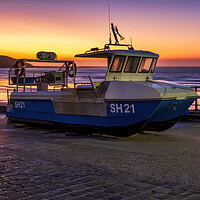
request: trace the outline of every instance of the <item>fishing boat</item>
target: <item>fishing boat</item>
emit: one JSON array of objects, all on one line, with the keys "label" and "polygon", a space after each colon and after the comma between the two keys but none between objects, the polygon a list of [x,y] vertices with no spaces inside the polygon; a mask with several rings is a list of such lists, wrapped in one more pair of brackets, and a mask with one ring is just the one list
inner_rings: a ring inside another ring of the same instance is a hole
[{"label": "fishing boat", "polygon": [[[88,76],[89,83],[78,83],[76,80],[76,74],[77,68],[75,62],[71,60],[56,60],[56,54],[51,52],[39,52],[36,59],[20,59],[9,69],[9,85],[16,85],[16,90],[9,95],[6,115],[9,121],[21,123],[28,123],[45,124],[67,128],[67,130],[89,132],[99,132],[119,136],[129,136],[143,130],[154,130],[159,131],[168,129],[176,123],[192,103],[198,96],[196,92],[184,85],[168,83],[160,81],[153,81],[153,75],[159,55],[153,52],[138,50],[134,50],[133,46],[129,44],[119,44],[118,36],[122,37],[119,33],[117,27],[111,24],[113,34],[115,39],[115,43],[110,42],[101,49],[94,48],[82,54],[77,54],[76,57],[93,58],[106,58],[108,62],[107,71],[104,81],[94,81]],[[26,63],[32,63],[61,64],[58,70],[45,72],[33,72],[26,70]],[[70,87],[69,81],[70,77],[73,81],[73,87]],[[55,87],[61,86],[59,90],[54,90]]]}]

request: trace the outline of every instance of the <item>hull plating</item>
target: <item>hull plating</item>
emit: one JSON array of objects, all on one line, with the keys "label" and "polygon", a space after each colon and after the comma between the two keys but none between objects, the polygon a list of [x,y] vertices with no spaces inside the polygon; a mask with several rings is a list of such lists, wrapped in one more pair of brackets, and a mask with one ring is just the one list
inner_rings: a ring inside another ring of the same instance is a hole
[{"label": "hull plating", "polygon": [[95,128],[99,130],[108,130],[111,134],[116,135],[123,135],[125,136],[130,135],[140,130],[151,116],[156,109],[160,103],[160,101],[109,101],[105,102],[107,111],[107,116],[98,116],[82,115],[59,114],[55,112],[54,105],[51,100],[13,100],[13,105],[10,111],[7,111],[7,117],[16,121],[26,122],[41,123],[46,123],[61,124],[66,125],[72,127],[85,127],[87,130],[90,126],[94,130]]},{"label": "hull plating", "polygon": [[187,110],[191,105],[195,99],[190,99],[186,100],[178,100],[162,101],[158,108],[146,124],[144,128],[144,130],[158,131],[162,131],[166,130],[170,128],[177,123],[182,116]]}]

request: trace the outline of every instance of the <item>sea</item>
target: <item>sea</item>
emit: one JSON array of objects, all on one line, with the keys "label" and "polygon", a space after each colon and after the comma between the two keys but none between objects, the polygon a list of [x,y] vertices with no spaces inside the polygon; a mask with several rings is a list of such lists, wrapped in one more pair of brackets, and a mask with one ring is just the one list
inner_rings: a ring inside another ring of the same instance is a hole
[{"label": "sea", "polygon": [[[184,84],[190,87],[193,87],[198,86],[200,90],[200,67],[189,67],[191,66],[183,67],[169,67],[165,66],[167,67],[157,67],[154,73],[153,79],[156,80],[161,80],[177,82]],[[76,80],[77,83],[89,83],[89,75],[93,81],[99,81],[104,80],[107,68],[105,67],[78,67],[77,71]],[[8,68],[1,68],[0,71],[0,105],[5,104],[6,104],[7,98],[7,90],[11,91],[15,88],[14,87],[8,84]],[[42,68],[38,69],[32,68],[31,71],[50,71],[57,70],[57,69],[50,68],[52,69]],[[69,78],[69,82],[73,83],[73,79]]]}]

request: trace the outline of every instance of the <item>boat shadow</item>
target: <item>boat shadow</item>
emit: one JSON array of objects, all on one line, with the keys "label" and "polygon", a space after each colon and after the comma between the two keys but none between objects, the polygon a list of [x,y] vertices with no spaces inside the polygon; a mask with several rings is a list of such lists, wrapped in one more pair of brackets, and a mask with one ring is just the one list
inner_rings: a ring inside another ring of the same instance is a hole
[{"label": "boat shadow", "polygon": [[161,132],[146,131],[138,133],[136,133],[130,136],[126,137],[120,137],[109,134],[109,132],[101,133],[90,132],[90,131],[87,133],[79,129],[71,131],[63,128],[44,126],[45,125],[31,124],[13,124],[13,125],[16,129],[20,129],[23,131],[30,131],[30,133],[35,132],[39,132],[40,135],[51,136],[60,137],[58,138],[72,139],[76,140],[77,139],[91,139],[109,141],[133,142],[139,143],[154,142],[176,142],[177,138],[170,135],[164,134]]}]

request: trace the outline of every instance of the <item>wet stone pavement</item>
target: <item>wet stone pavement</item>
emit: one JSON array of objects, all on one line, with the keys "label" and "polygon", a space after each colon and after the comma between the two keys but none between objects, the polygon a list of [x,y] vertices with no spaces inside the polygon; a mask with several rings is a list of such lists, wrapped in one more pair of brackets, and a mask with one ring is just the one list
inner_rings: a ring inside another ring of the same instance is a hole
[{"label": "wet stone pavement", "polygon": [[[97,199],[166,199],[176,195],[178,200],[181,194],[177,193],[177,191],[173,189],[173,186],[161,186],[145,183],[138,182],[134,181],[130,183],[120,179],[120,177],[115,177],[115,175],[89,166],[78,166],[70,163],[64,165],[35,158],[29,158],[24,155],[21,155],[12,150],[5,149],[1,149],[1,164],[0,199],[53,199]],[[183,192],[183,196],[187,196],[184,190],[179,190]]]},{"label": "wet stone pavement", "polygon": [[[67,136],[55,133],[47,134],[48,130],[44,130],[32,129],[26,126],[18,127],[11,125],[7,125],[3,114],[0,118],[0,200],[9,199],[13,200],[20,199],[50,199],[55,200],[70,199],[74,200],[95,199],[111,199],[109,200],[128,199],[138,200],[147,199],[191,199],[195,200],[200,199],[200,189],[196,187],[185,186],[178,183],[168,182],[163,183],[148,179],[140,180],[125,173],[120,173],[112,169],[112,165],[109,169],[100,165],[90,164],[93,162],[85,162],[80,159],[76,159],[72,157],[82,153],[76,151],[70,139],[76,140],[77,137],[79,141],[83,141],[88,137],[90,141],[99,140],[106,143],[107,138],[100,137],[96,139],[95,136]],[[74,151],[67,152],[68,146]],[[86,146],[87,151],[90,151],[90,147]],[[62,151],[65,146],[66,150]],[[89,159],[86,156],[85,160]]]}]

